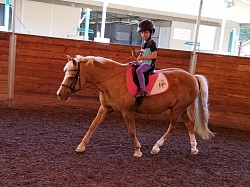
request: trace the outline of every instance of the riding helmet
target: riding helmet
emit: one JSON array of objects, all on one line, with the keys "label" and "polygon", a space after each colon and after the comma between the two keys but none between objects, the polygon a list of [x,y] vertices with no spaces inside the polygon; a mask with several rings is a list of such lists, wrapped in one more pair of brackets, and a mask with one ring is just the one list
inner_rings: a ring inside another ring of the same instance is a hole
[{"label": "riding helmet", "polygon": [[140,32],[148,30],[150,31],[150,33],[154,34],[155,32],[155,26],[153,22],[153,21],[145,19],[146,20],[142,20],[139,24],[138,27],[137,32]]}]

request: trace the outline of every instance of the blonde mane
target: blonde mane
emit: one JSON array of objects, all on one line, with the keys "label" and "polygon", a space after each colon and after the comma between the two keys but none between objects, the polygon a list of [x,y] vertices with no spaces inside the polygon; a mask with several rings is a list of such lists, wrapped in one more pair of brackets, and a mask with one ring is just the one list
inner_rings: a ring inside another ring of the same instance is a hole
[{"label": "blonde mane", "polygon": [[[102,64],[109,63],[118,64],[122,64],[118,62],[111,59],[108,59],[103,57],[97,56],[98,57],[94,56],[87,56],[75,55],[77,56],[73,59],[78,63],[79,62],[85,62],[86,67],[87,66],[90,65],[94,66],[97,63]],[[72,61],[71,60],[65,65],[64,70],[65,71],[73,69]],[[70,56],[69,59],[72,59]]]},{"label": "blonde mane", "polygon": [[111,59],[108,59],[103,57],[97,56],[98,57],[94,56],[84,56],[86,57],[79,55],[75,55],[77,56],[73,59],[78,62],[83,61],[87,61],[86,64],[87,65],[94,65],[95,61],[96,62],[103,64],[107,63],[107,62],[111,63],[120,64],[122,64],[118,62]]}]

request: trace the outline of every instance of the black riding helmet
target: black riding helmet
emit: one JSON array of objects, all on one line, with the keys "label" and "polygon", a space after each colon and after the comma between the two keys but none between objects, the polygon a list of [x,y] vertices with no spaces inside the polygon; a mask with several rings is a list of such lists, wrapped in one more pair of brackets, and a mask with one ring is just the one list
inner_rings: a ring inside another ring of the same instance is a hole
[{"label": "black riding helmet", "polygon": [[150,20],[144,19],[146,20],[142,20],[139,24],[138,27],[137,32],[140,32],[148,30],[151,34],[154,34],[155,32],[155,27],[154,23]]}]

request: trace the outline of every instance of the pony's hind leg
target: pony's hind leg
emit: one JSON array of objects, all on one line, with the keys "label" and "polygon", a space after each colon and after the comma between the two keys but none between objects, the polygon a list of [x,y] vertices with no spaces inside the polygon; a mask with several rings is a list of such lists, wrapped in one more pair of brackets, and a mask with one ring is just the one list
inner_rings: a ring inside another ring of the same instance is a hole
[{"label": "pony's hind leg", "polygon": [[142,155],[141,149],[140,151],[141,146],[137,138],[136,133],[135,125],[134,114],[130,112],[122,112],[122,114],[127,125],[128,129],[128,131],[132,139],[134,146],[135,150],[134,157],[141,157]]},{"label": "pony's hind leg", "polygon": [[98,126],[104,119],[108,113],[113,111],[113,109],[111,108],[106,108],[101,105],[97,114],[95,118],[91,124],[86,134],[83,138],[82,140],[75,151],[78,152],[83,152],[85,149],[85,147],[94,131]]},{"label": "pony's hind leg", "polygon": [[191,154],[195,155],[198,154],[199,151],[198,150],[196,147],[197,146],[196,137],[195,139],[194,125],[193,121],[192,121],[190,116],[188,112],[187,113],[187,109],[182,115],[181,117],[183,122],[184,122],[185,125],[188,130],[189,134],[190,141],[191,147]]},{"label": "pony's hind leg", "polygon": [[181,111],[183,111],[183,108],[179,106],[178,108],[177,106],[174,108],[172,108],[171,113],[170,123],[169,127],[167,131],[157,142],[154,146],[151,151],[151,154],[158,154],[160,150],[160,148],[163,144],[164,142],[170,135],[174,130],[175,129],[177,120],[181,114]]},{"label": "pony's hind leg", "polygon": [[169,126],[169,127],[166,133],[158,140],[154,146],[151,151],[151,154],[158,154],[160,150],[160,148],[163,144],[164,142],[170,135],[174,130],[175,128],[175,124],[174,126],[171,122]]}]

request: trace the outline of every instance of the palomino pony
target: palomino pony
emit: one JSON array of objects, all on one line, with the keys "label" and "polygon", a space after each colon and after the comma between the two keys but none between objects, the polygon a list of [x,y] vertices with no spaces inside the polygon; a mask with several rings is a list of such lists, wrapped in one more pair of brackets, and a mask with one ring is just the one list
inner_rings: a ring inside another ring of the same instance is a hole
[{"label": "palomino pony", "polygon": [[[85,83],[89,83],[96,87],[100,92],[99,97],[101,105],[97,114],[97,115],[91,124],[86,134],[78,146],[75,152],[83,152],[85,147],[94,131],[107,115],[109,113],[116,110],[121,112],[127,125],[129,133],[132,139],[135,150],[134,157],[142,157],[141,146],[136,135],[134,115],[135,112],[146,114],[156,114],[161,113],[169,109],[171,110],[170,123],[168,130],[156,143],[152,149],[151,154],[157,154],[165,141],[173,131],[179,118],[183,121],[189,133],[191,148],[191,154],[198,154],[197,143],[195,137],[195,131],[202,139],[208,139],[213,136],[213,132],[209,131],[208,124],[209,113],[208,108],[208,85],[204,76],[200,75],[193,75],[181,69],[164,69],[160,70],[168,80],[171,86],[168,90],[160,94],[151,96],[146,96],[139,105],[135,105],[136,99],[133,95],[129,93],[126,84],[126,71],[130,64],[122,64],[112,60],[101,57],[97,57],[89,56],[85,57],[77,55],[74,59],[70,59],[64,68],[65,76],[57,93],[60,100],[67,100],[71,94],[77,92]],[[194,106],[194,121],[190,116],[188,109],[191,105]]]}]

